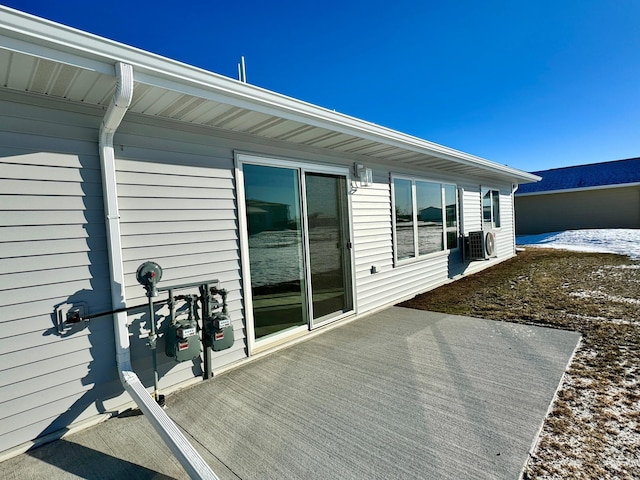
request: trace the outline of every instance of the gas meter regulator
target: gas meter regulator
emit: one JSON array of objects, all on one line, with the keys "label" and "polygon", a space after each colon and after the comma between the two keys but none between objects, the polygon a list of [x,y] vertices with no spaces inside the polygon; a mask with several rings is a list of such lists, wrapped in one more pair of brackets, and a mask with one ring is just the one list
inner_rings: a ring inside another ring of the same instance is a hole
[{"label": "gas meter regulator", "polygon": [[147,297],[158,297],[157,284],[162,279],[162,268],[156,262],[148,261],[140,265],[136,273],[136,277],[138,282],[143,285],[143,286],[147,292]]}]

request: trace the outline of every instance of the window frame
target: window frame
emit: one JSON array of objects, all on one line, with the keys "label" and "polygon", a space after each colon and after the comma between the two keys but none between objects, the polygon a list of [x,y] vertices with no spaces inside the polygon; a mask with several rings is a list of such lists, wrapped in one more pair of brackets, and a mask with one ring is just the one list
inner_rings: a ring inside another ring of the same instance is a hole
[{"label": "window frame", "polygon": [[[500,229],[502,225],[502,220],[501,215],[502,211],[500,198],[501,194],[498,188],[480,185],[481,213],[482,223],[485,228],[494,229]],[[488,192],[489,196],[489,205],[490,219],[486,221],[485,214],[485,196]],[[496,199],[497,201],[497,209],[496,206]],[[495,210],[497,210],[497,215],[495,211]]]},{"label": "window frame", "polygon": [[[392,216],[392,242],[394,266],[399,266],[421,261],[441,255],[448,255],[449,253],[460,249],[460,202],[457,184],[447,181],[410,175],[396,174],[390,174],[390,181]],[[442,244],[443,248],[440,250],[421,254],[420,250],[418,230],[418,216],[417,207],[418,203],[417,190],[417,183],[421,182],[439,185],[440,191],[440,201],[442,213],[441,236]],[[413,255],[406,258],[398,258],[399,247],[398,242],[396,211],[396,188],[395,184],[396,180],[410,181],[411,190],[411,197],[413,232]],[[448,227],[447,226],[446,192],[444,188],[453,186],[455,203],[455,227]],[[457,241],[455,247],[449,249],[448,240],[448,233],[455,228]]]}]

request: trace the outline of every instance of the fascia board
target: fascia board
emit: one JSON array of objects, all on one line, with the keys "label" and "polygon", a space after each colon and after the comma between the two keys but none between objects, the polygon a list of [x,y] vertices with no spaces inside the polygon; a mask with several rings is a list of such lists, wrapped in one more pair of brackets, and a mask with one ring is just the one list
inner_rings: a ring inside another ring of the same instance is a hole
[{"label": "fascia board", "polygon": [[34,55],[55,60],[107,74],[115,75],[115,62],[130,63],[134,68],[135,81],[188,94],[295,121],[420,153],[471,166],[520,182],[538,181],[539,177],[528,173],[368,122],[225,77],[214,73],[129,46],[9,8],[0,6],[0,33],[7,42],[12,38],[14,47]]},{"label": "fascia board", "polygon": [[518,181],[540,181],[540,177],[487,160],[368,122],[263,89],[222,77],[185,65],[180,66],[181,70],[188,68],[188,72],[178,70],[168,70],[165,64],[163,69],[152,68],[148,65],[139,65],[134,74],[136,82],[171,90],[246,109],[322,128],[399,148],[481,168],[496,174],[503,175]]},{"label": "fascia board", "polygon": [[541,181],[543,177],[530,173],[519,170],[516,169],[517,172],[521,174],[521,179],[526,179],[523,181],[517,183],[519,183],[523,184],[528,183],[533,183]]},{"label": "fascia board", "polygon": [[0,5],[0,48],[41,58],[109,75],[115,76],[115,62],[113,57],[92,53],[90,46],[96,43],[99,37],[67,27],[21,12]]},{"label": "fascia board", "polygon": [[633,182],[633,183],[602,185],[589,187],[562,189],[534,192],[521,193],[516,193],[516,197],[538,196],[556,194],[571,193],[613,189],[622,188],[627,188],[631,187],[640,186],[640,182]]}]

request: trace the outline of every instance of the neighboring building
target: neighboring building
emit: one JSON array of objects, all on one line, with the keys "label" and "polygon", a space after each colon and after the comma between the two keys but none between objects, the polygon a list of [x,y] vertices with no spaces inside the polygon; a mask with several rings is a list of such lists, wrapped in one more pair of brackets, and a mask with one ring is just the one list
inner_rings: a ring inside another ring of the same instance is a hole
[{"label": "neighboring building", "polygon": [[[514,256],[513,191],[517,184],[539,180],[536,176],[161,57],[0,6],[0,324],[0,453],[12,449],[129,405],[136,394],[129,384],[137,374],[147,388],[153,386],[152,362],[147,343],[149,320],[144,310],[110,315],[58,330],[67,308],[86,308],[85,315],[144,303],[148,300],[136,277],[140,263],[151,259],[163,267],[161,286],[218,280],[228,292],[228,309],[235,335],[233,347],[212,354],[212,372],[218,373],[256,354],[329,323],[362,316]],[[164,354],[162,335],[158,347],[159,388],[165,393],[202,379],[202,359],[178,363]],[[489,230],[496,236],[492,259],[477,261],[464,254],[465,237],[480,237]],[[157,311],[159,332],[167,332],[167,307]],[[395,223],[395,211],[402,211],[406,221]]]},{"label": "neighboring building", "polygon": [[576,229],[617,228],[640,228],[640,157],[622,160],[552,169],[532,173],[543,178],[541,182],[521,185],[515,194],[515,205],[517,214],[516,231],[518,235],[543,233]]},{"label": "neighboring building", "polygon": [[254,235],[266,230],[280,230],[287,229],[293,219],[290,217],[290,206],[286,204],[275,203],[271,202],[263,202],[246,199],[247,226],[249,235]]}]

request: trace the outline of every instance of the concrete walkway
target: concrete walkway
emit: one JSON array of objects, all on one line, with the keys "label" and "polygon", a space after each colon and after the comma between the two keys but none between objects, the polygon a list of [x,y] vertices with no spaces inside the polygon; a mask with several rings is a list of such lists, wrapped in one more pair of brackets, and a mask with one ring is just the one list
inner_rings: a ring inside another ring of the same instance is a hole
[{"label": "concrete walkway", "polygon": [[[167,410],[221,479],[518,479],[562,376],[581,336],[576,333],[394,307],[323,333],[169,397]],[[0,476],[5,479],[60,479],[64,478],[131,479],[187,478],[184,472],[142,415],[112,420],[1,463]]]}]

